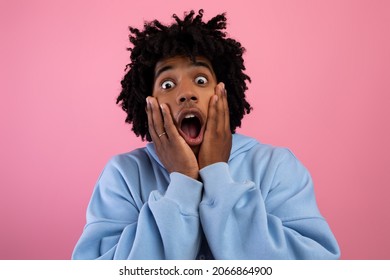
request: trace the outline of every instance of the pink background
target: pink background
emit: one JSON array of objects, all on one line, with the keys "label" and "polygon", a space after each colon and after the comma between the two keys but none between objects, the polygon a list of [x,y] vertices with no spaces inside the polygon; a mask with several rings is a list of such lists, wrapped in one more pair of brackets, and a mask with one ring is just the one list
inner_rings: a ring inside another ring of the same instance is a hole
[{"label": "pink background", "polygon": [[263,142],[290,147],[312,173],[319,206],[339,241],[343,259],[390,259],[390,213],[389,209],[390,185],[389,111],[390,107],[390,1],[223,1],[223,5],[210,1],[126,1],[0,1],[0,91],[1,171],[0,181],[0,259],[69,259],[85,223],[85,210],[95,183],[103,167],[112,155],[128,151],[145,144],[131,134],[130,127],[124,123],[124,114],[115,103],[124,69],[128,61],[128,25],[142,26],[143,21],[158,18],[165,22],[171,22],[171,14],[204,7],[206,19],[226,10],[229,22],[228,32],[246,47],[247,73],[254,79],[247,94],[255,110],[244,121],[240,132],[253,136]]}]

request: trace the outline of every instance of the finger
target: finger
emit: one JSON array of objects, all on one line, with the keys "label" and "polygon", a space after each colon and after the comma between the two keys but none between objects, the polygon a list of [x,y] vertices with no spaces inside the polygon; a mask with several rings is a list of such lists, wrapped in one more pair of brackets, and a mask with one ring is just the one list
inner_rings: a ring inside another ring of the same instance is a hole
[{"label": "finger", "polygon": [[219,98],[217,94],[214,94],[210,99],[209,104],[207,121],[206,128],[206,133],[207,131],[211,132],[215,132],[217,128],[217,106],[218,100]]},{"label": "finger", "polygon": [[224,119],[225,131],[227,131],[231,132],[230,125],[230,114],[229,107],[228,103],[227,92],[226,88],[224,88],[222,93],[223,99],[222,97],[223,101]]},{"label": "finger", "polygon": [[147,103],[146,110],[148,123],[148,127],[149,133],[151,137],[153,142],[155,142],[157,136],[155,132],[154,127],[152,115],[152,110],[149,98],[146,98],[146,105]]},{"label": "finger", "polygon": [[171,113],[169,108],[170,107],[165,104],[161,104],[160,106],[163,117],[164,124],[164,128],[168,138],[171,139],[176,139],[181,136],[180,135],[173,121]]},{"label": "finger", "polygon": [[164,125],[161,113],[159,104],[156,98],[152,97],[150,98],[149,98],[152,110],[152,114],[154,127],[155,131],[157,134],[158,135],[164,132]]},{"label": "finger", "polygon": [[225,125],[225,120],[224,103],[223,98],[224,84],[220,83],[216,86],[215,90],[215,94],[217,98],[217,101],[215,105],[216,112],[215,119],[215,131],[216,131],[218,135],[222,135],[224,133]]},{"label": "finger", "polygon": [[219,88],[217,89],[218,99],[219,100],[217,108],[218,112],[218,122],[219,126],[217,127],[221,130],[224,130],[225,128],[225,100],[226,98],[224,97],[225,85],[222,83],[220,83],[218,84]]},{"label": "finger", "polygon": [[153,97],[149,97],[147,98],[148,118],[149,132],[154,142],[155,142],[160,139],[159,135],[164,132],[164,125],[162,119],[161,113],[158,105],[158,101],[154,98]]}]

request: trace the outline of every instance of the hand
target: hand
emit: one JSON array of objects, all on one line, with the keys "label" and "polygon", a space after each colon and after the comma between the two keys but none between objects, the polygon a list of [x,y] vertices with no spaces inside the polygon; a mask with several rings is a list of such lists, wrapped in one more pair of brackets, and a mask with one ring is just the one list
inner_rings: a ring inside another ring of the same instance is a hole
[{"label": "hand", "polygon": [[215,95],[211,97],[209,104],[208,117],[203,141],[201,145],[198,157],[199,169],[218,162],[228,162],[230,155],[232,144],[232,135],[230,127],[229,109],[227,99],[227,94],[223,83],[219,83],[215,89]]},{"label": "hand", "polygon": [[199,174],[199,169],[197,160],[191,148],[181,136],[174,125],[169,108],[166,104],[161,104],[160,107],[156,98],[152,97],[148,97],[147,100],[147,108],[146,108],[148,119],[149,132],[156,148],[156,152],[160,160],[169,173],[174,172],[178,172],[198,180]]}]

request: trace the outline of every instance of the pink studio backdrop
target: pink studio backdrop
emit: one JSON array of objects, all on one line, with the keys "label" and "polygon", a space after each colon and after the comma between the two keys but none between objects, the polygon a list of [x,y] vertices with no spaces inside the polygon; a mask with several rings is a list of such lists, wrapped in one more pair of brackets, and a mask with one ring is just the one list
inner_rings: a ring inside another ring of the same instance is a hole
[{"label": "pink studio backdrop", "polygon": [[0,149],[1,153],[0,170],[0,259],[69,259],[85,223],[85,211],[95,183],[103,167],[112,155],[128,151],[145,144],[131,134],[129,126],[124,123],[124,114],[115,103],[124,69],[128,61],[128,25],[142,26],[144,20],[158,18],[165,22],[171,22],[171,14],[204,7],[207,19],[219,12],[227,12],[229,22],[228,33],[245,45],[247,72],[254,82],[249,86],[248,96],[255,110],[244,121],[240,132],[255,137],[263,142],[289,147],[310,170],[314,179],[318,204],[338,239],[344,259],[390,259],[390,168],[389,130],[390,86],[390,6],[388,1],[224,1],[222,5],[214,1],[65,1],[0,1],[0,93]]}]

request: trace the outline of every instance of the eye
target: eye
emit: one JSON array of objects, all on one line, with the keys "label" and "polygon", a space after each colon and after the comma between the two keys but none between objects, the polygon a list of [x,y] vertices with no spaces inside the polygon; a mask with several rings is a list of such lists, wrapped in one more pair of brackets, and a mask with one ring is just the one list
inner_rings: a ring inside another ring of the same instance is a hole
[{"label": "eye", "polygon": [[161,87],[163,89],[170,89],[174,87],[175,85],[175,83],[169,80],[162,82]]},{"label": "eye", "polygon": [[199,76],[195,78],[195,83],[201,85],[203,85],[207,83],[208,81],[206,77],[202,76]]}]

